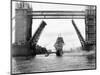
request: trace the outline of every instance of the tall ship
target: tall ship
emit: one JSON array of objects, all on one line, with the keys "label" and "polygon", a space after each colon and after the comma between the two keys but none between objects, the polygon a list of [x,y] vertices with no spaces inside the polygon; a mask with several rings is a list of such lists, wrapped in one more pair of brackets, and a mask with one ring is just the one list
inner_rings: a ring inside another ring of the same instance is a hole
[{"label": "tall ship", "polygon": [[62,56],[63,54],[63,50],[64,42],[63,37],[59,36],[58,36],[56,41],[54,45],[54,46],[56,50],[56,55],[58,56]]}]

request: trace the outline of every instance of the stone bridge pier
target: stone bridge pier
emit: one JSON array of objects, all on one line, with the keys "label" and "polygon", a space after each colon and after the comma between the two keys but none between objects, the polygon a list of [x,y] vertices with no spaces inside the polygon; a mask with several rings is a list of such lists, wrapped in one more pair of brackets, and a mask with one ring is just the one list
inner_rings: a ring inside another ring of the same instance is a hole
[{"label": "stone bridge pier", "polygon": [[31,46],[27,45],[27,43],[30,39],[32,36],[32,16],[26,14],[28,14],[31,10],[32,12],[32,8],[28,3],[20,2],[21,3],[16,3],[15,14],[16,18],[15,19],[15,42],[12,46],[12,55],[15,56],[21,56],[30,55],[31,53],[30,47]]}]

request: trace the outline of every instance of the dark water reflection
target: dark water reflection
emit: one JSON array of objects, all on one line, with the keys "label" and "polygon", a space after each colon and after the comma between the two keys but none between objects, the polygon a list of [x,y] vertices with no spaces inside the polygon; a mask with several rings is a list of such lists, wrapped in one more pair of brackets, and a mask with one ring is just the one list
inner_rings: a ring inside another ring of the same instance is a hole
[{"label": "dark water reflection", "polygon": [[[96,59],[94,55],[87,55],[86,58],[87,60],[87,64],[91,66],[92,65],[90,64],[96,63]],[[97,64],[95,64],[95,65],[96,65]]]},{"label": "dark water reflection", "polygon": [[12,73],[22,73],[37,72],[44,72],[53,71],[68,70],[72,70],[87,69],[94,69],[95,67],[95,56],[93,55],[88,55],[84,56],[80,55],[71,55],[67,53],[65,54],[61,57],[58,57],[54,54],[49,55],[51,56],[46,57],[43,55],[38,55],[34,58],[29,59],[21,58],[16,58],[18,59],[13,58],[12,61]]}]

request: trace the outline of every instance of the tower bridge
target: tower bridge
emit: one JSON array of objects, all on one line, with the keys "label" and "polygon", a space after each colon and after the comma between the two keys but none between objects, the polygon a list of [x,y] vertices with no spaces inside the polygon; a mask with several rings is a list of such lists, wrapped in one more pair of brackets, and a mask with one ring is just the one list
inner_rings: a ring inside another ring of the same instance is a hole
[{"label": "tower bridge", "polygon": [[[96,7],[94,6],[87,6],[90,8],[88,8],[84,11],[57,11],[59,10],[55,11],[34,11],[30,5],[28,3],[22,2],[19,3],[15,4],[17,5],[15,11],[15,18],[14,16],[15,22],[15,42],[14,46],[11,47],[13,47],[12,54],[16,56],[16,55],[20,56],[20,55],[22,56],[27,55],[31,55],[33,51],[34,54],[34,50],[31,50],[30,48],[30,44],[28,44],[29,41],[32,40],[30,41],[34,40],[33,42],[31,43],[37,42],[34,44],[37,44],[38,41],[41,33],[44,28],[46,23],[43,23],[43,26],[40,25],[40,26],[37,30],[35,34],[34,34],[32,38],[32,19],[85,19],[85,30],[86,36],[85,41],[93,42],[94,45],[96,45]],[[82,40],[82,35],[81,38],[78,32],[78,34],[79,36]]]}]

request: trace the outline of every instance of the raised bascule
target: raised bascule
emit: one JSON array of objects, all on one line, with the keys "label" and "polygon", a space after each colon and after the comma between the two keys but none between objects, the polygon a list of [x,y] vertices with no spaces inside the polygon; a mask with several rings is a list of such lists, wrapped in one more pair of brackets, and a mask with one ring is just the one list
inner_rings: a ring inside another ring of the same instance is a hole
[{"label": "raised bascule", "polygon": [[[96,7],[94,6],[87,6],[88,8],[84,11],[33,11],[32,6],[27,2],[18,2],[16,3],[15,16],[15,42],[12,46],[12,55],[15,56],[25,56],[36,55],[37,53],[37,49],[43,50],[42,49],[46,51],[44,53],[48,51],[46,49],[42,47],[37,45],[37,43],[43,30],[47,24],[45,23],[47,22],[42,21],[39,27],[36,31],[34,35],[32,37],[32,18],[33,20],[35,19],[85,19],[85,28],[86,38],[84,39],[81,34],[74,21],[72,20],[72,23],[77,33],[82,46],[83,50],[85,49],[87,51],[92,50],[89,48],[97,46],[96,45]],[[38,47],[40,48],[37,48]]]},{"label": "raised bascule", "polygon": [[83,37],[76,25],[73,19],[72,22],[72,23],[75,29],[79,39],[82,47],[82,50],[89,51],[93,49],[92,46],[93,48],[94,43],[91,41],[86,41]]}]

